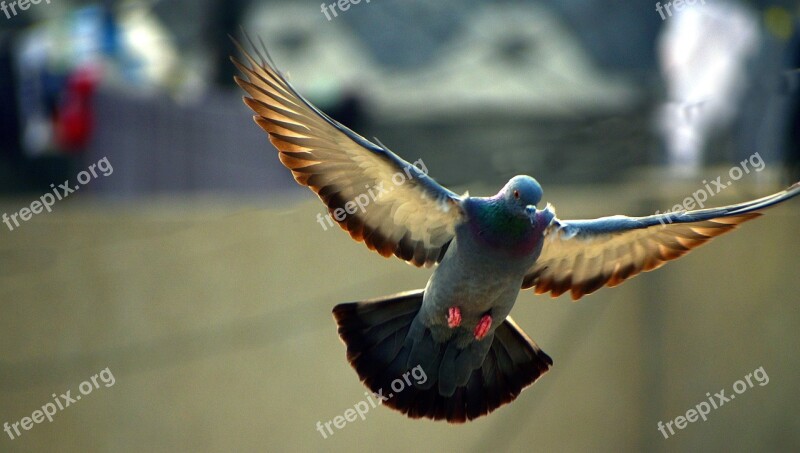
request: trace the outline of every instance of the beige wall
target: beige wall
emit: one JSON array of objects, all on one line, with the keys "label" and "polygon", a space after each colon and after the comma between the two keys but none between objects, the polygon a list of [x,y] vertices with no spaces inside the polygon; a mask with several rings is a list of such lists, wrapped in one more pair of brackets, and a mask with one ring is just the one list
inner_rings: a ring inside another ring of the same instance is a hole
[{"label": "beige wall", "polygon": [[[492,447],[510,451],[733,450],[787,451],[800,449],[800,354],[800,277],[800,199],[672,264],[613,289],[604,289],[578,303],[523,293],[511,315],[554,360],[554,368],[513,403],[465,427],[411,420],[385,408],[374,409],[325,441],[315,429],[316,422],[329,420],[364,399],[364,389],[347,363],[329,311],[336,303],[373,297],[423,286],[430,273],[374,254],[339,231],[323,231],[314,219],[321,205],[305,196],[300,203],[263,204],[218,200],[174,200],[129,204],[63,202],[53,214],[39,216],[14,232],[0,231],[0,423],[17,421],[70,388],[74,397],[79,383],[108,366],[117,381],[112,387],[101,387],[13,441],[0,431],[0,451],[343,451],[373,449],[385,451],[484,451]],[[637,198],[653,187],[626,187],[586,190],[563,188],[545,193],[564,218],[620,213],[646,214],[669,205],[691,188],[644,201]],[[768,385],[755,387],[665,441],[655,425],[682,414],[724,387],[729,395],[734,382],[762,365],[770,378]],[[714,205],[767,194],[761,187],[718,195]],[[0,201],[0,212],[14,211],[30,200]]]}]

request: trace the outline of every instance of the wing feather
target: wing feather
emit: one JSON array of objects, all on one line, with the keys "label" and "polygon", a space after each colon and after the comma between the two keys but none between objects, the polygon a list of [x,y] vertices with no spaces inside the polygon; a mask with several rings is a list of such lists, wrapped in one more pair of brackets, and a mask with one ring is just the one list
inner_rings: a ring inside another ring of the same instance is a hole
[{"label": "wing feather", "polygon": [[756,200],[726,207],[684,212],[679,212],[636,218],[617,216],[588,220],[561,221],[556,218],[552,227],[546,233],[541,254],[523,280],[522,289],[533,288],[538,295],[549,291],[554,298],[570,290],[572,299],[576,300],[605,286],[613,287],[638,274],[656,269],[719,236],[731,231],[744,222],[762,215],[760,211],[800,194],[800,181],[784,191]]},{"label": "wing feather", "polygon": [[[247,94],[243,102],[255,113],[254,120],[268,135],[271,142],[278,150],[280,162],[290,170],[295,180],[315,192],[326,205],[333,221],[350,233],[351,237],[384,256],[394,255],[417,266],[429,266],[438,262],[455,234],[455,226],[464,220],[460,197],[437,183],[419,168],[403,160],[383,145],[372,143],[325,114],[300,95],[277,69],[265,51],[257,52],[258,60],[234,40],[244,58],[245,64],[232,56],[232,61],[244,77],[234,77],[237,83]],[[404,176],[402,184],[395,183],[397,173]]]}]

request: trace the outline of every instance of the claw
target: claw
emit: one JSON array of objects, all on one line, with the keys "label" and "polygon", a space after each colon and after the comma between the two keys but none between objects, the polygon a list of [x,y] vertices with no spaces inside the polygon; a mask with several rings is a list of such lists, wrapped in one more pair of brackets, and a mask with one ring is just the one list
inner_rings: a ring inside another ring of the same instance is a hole
[{"label": "claw", "polygon": [[459,308],[455,306],[449,308],[447,317],[448,327],[452,329],[458,327],[462,321],[461,312]]},{"label": "claw", "polygon": [[483,339],[488,333],[492,324],[492,318],[489,314],[485,314],[480,320],[476,326],[474,332],[475,339],[479,341]]}]

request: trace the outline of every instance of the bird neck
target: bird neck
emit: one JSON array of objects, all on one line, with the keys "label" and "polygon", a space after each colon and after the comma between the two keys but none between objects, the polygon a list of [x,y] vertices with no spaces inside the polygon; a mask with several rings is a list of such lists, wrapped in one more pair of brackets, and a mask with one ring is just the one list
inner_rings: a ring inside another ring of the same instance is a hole
[{"label": "bird neck", "polygon": [[539,242],[530,219],[526,216],[521,216],[513,211],[501,198],[477,198],[467,206],[467,212],[471,219],[471,230],[477,242],[487,244],[495,248],[500,248],[524,253],[528,253],[534,249]]}]

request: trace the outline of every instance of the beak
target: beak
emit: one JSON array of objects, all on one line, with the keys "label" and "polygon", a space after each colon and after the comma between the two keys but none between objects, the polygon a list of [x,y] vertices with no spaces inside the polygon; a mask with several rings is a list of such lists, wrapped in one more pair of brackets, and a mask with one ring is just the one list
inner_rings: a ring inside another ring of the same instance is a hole
[{"label": "beak", "polygon": [[535,224],[535,222],[537,210],[535,205],[527,205],[525,209],[525,212],[531,222],[531,224]]}]

